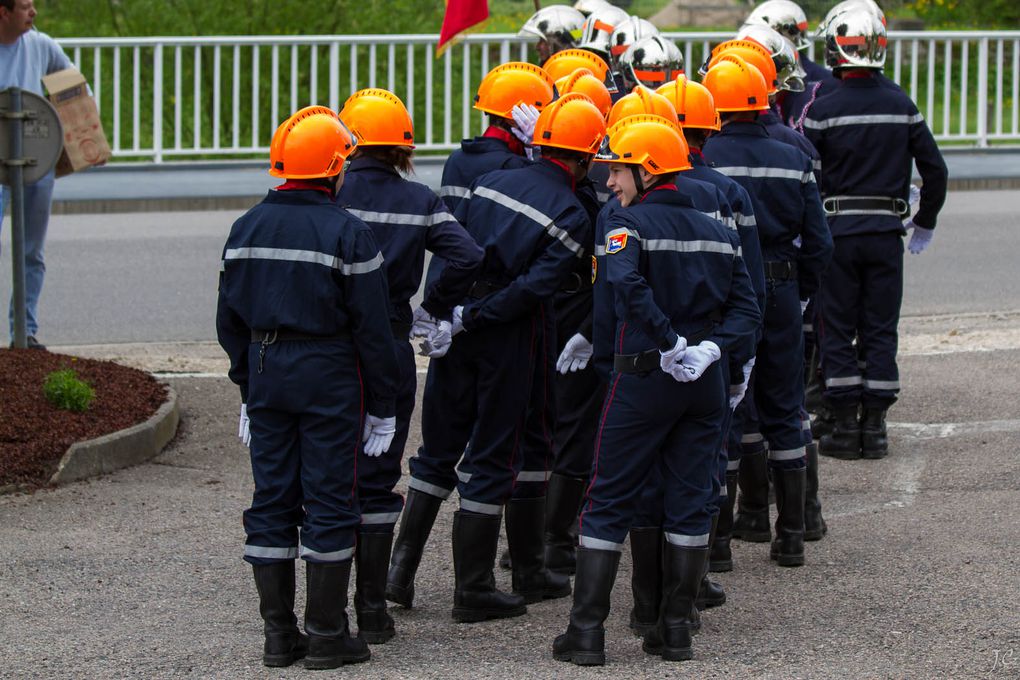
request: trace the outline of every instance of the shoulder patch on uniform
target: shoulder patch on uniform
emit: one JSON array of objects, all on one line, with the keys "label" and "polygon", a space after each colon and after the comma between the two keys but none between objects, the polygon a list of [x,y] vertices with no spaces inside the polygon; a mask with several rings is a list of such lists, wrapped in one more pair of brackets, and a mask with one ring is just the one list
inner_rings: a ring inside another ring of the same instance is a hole
[{"label": "shoulder patch on uniform", "polygon": [[608,254],[614,254],[623,250],[626,246],[628,238],[628,234],[625,230],[620,232],[607,235],[606,252]]}]

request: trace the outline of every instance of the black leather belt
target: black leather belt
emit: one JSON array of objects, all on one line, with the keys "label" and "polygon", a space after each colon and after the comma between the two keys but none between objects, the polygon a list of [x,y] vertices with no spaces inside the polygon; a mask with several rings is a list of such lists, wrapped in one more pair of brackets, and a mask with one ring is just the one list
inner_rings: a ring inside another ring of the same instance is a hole
[{"label": "black leather belt", "polygon": [[501,290],[505,288],[506,284],[496,284],[491,282],[479,280],[473,283],[467,295],[473,299],[481,299]]},{"label": "black leather belt", "polygon": [[576,272],[570,272],[560,286],[559,292],[569,294],[575,294],[586,290],[590,290],[593,287],[589,279]]},{"label": "black leather belt", "polygon": [[315,335],[297,332],[286,329],[262,330],[251,329],[251,342],[256,343],[270,345],[277,342],[294,341],[327,341],[345,339],[351,339],[351,334],[347,331],[331,335]]},{"label": "black leather belt", "polygon": [[[634,354],[614,354],[614,370],[618,373],[643,373],[661,368],[661,354],[659,350],[654,349]],[[693,346],[698,344],[709,337],[714,330],[715,323],[692,335],[684,335],[687,341],[688,346]]]},{"label": "black leather belt", "polygon": [[795,279],[797,278],[797,269],[796,262],[790,261],[781,262],[771,261],[767,261],[763,263],[765,279],[770,280],[781,281]]},{"label": "black leather belt", "polygon": [[823,199],[823,209],[827,215],[886,215],[900,217],[907,215],[910,209],[907,201],[903,199],[877,196],[834,196]]}]

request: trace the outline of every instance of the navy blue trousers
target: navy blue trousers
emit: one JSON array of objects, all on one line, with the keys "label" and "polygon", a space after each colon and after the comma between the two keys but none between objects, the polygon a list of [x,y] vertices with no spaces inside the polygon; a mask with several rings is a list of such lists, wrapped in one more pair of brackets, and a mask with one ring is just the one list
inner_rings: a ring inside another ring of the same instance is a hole
[{"label": "navy blue trousers", "polygon": [[513,498],[527,498],[544,497],[554,457],[554,431],[556,426],[555,391],[554,377],[557,357],[555,319],[551,304],[543,304],[539,309],[535,347],[531,393],[528,404],[525,428],[522,444],[523,459],[513,492]]},{"label": "navy blue trousers", "polygon": [[660,370],[639,374],[613,374],[596,438],[593,474],[580,520],[580,546],[619,551],[638,514],[638,505],[650,475],[660,466],[664,477],[662,488],[663,528],[670,543],[692,547],[707,546],[711,520],[711,506],[718,493],[716,475],[720,435],[726,408],[723,368],[716,361],[698,381],[680,384]]},{"label": "navy blue trousers", "polygon": [[357,500],[357,467],[360,457],[363,406],[360,373],[351,341],[296,341],[275,343],[267,348],[262,374],[257,373],[259,345],[252,343],[249,352],[250,375],[247,408],[250,421],[250,454],[255,487],[251,507],[244,513],[243,522],[246,535],[245,560],[256,565],[297,558],[300,532],[300,556],[312,562],[334,562],[352,558],[359,519]]},{"label": "navy blue trousers", "polygon": [[[896,358],[898,339],[897,330],[903,290],[903,243],[900,233],[890,232],[835,237],[835,252],[819,293],[819,333],[827,400],[834,406],[862,404],[871,408],[886,408],[896,401],[899,389],[899,379]],[[856,336],[859,347],[855,350],[853,343]]]}]

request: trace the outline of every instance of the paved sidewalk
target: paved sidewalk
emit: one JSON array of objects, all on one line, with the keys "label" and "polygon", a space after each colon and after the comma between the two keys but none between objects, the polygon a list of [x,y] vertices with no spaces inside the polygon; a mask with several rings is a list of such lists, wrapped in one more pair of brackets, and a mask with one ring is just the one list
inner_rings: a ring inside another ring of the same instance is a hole
[{"label": "paved sidewalk", "polygon": [[[248,161],[160,164],[115,164],[63,178],[57,182],[54,195],[54,212],[89,213],[185,210],[240,209],[249,207],[279,182],[266,173],[266,163]],[[1020,151],[990,151],[947,151],[945,157],[950,170],[950,190],[1003,189],[1020,187]],[[438,190],[445,156],[423,156],[417,160],[416,179]]]},{"label": "paved sidewalk", "polygon": [[[550,640],[565,627],[569,599],[533,604],[524,618],[473,625],[454,624],[450,617],[453,577],[448,536],[455,499],[443,506],[420,573],[415,610],[395,609],[398,638],[374,649],[372,661],[324,677],[481,679],[486,678],[955,678],[1020,676],[1020,630],[1017,625],[1020,524],[1020,422],[1015,400],[1015,368],[1020,357],[1015,341],[995,341],[985,320],[960,332],[986,333],[980,352],[951,344],[958,333],[941,321],[919,326],[912,350],[901,361],[906,393],[891,413],[893,452],[886,460],[847,462],[822,458],[821,487],[830,533],[822,542],[807,544],[807,567],[782,570],[768,562],[768,545],[735,542],[735,572],[719,575],[730,602],[704,615],[704,629],[695,642],[695,660],[675,667],[647,656],[627,629],[630,568],[626,553],[617,582],[607,634],[608,667],[583,670],[551,660]],[[221,377],[170,377],[181,398],[183,423],[175,443],[151,463],[94,480],[29,495],[0,495],[0,677],[218,677],[312,677],[299,667],[271,672],[259,666],[261,627],[249,568],[240,559],[243,536],[240,518],[252,492],[247,454],[236,439],[237,390]],[[204,345],[185,369],[217,368]],[[139,362],[166,370],[158,353],[130,350]],[[407,449],[413,453],[421,438],[415,421]],[[508,587],[508,574],[497,570],[499,586]]]}]

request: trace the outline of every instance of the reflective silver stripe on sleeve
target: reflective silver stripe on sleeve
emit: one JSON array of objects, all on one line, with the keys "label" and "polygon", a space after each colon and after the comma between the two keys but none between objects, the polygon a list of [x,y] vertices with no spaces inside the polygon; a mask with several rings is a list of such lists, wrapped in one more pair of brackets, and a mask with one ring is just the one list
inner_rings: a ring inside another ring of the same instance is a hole
[{"label": "reflective silver stripe on sleeve", "polygon": [[544,482],[549,480],[551,472],[547,471],[522,471],[516,476],[516,481],[521,482]]},{"label": "reflective silver stripe on sleeve", "polygon": [[826,387],[844,387],[862,385],[864,380],[859,376],[848,376],[846,377],[838,377],[826,379],[825,382]]},{"label": "reflective silver stripe on sleeve", "polygon": [[639,233],[630,229],[624,227],[620,227],[607,232],[606,236],[607,242],[610,237],[618,236],[626,234],[628,236],[640,241],[641,237]]},{"label": "reflective silver stripe on sleeve", "polygon": [[760,433],[750,433],[742,435],[741,439],[741,443],[744,444],[759,443],[764,441],[764,436]]},{"label": "reflective silver stripe on sleeve", "polygon": [[571,238],[567,232],[556,225],[553,219],[532,207],[502,193],[487,187],[476,187],[474,195],[491,200],[518,213],[527,217],[541,226],[551,236],[562,244],[579,257],[583,254],[584,250],[582,246]]},{"label": "reflective silver stripe on sleeve", "polygon": [[455,185],[445,185],[440,188],[439,195],[441,197],[448,197],[468,198],[471,196],[471,192],[469,188]]},{"label": "reflective silver stripe on sleeve", "polygon": [[472,476],[472,473],[464,471],[457,469],[456,472],[458,478],[460,482],[465,484],[469,482]]},{"label": "reflective silver stripe on sleeve", "polygon": [[298,549],[296,546],[290,547],[274,547],[250,545],[244,545],[244,555],[250,557],[268,559],[295,559],[298,554]]},{"label": "reflective silver stripe on sleeve", "polygon": [[605,249],[605,245],[597,245],[595,248],[595,257],[601,257],[606,255]]},{"label": "reflective silver stripe on sleeve", "polygon": [[581,535],[578,538],[578,545],[582,547],[601,550],[622,552],[623,544]]},{"label": "reflective silver stripe on sleeve", "polygon": [[300,552],[301,558],[312,558],[316,561],[325,562],[339,562],[352,559],[355,549],[352,547],[330,552],[319,552],[302,545]]},{"label": "reflective silver stripe on sleeve", "polygon": [[346,275],[367,273],[379,269],[384,261],[380,252],[370,260],[361,262],[345,263],[335,255],[316,251],[293,249],[254,247],[244,247],[246,248],[227,249],[224,254],[224,263],[228,260],[250,260],[257,259],[290,262],[302,262],[327,266],[337,270]]},{"label": "reflective silver stripe on sleeve", "polygon": [[842,126],[855,125],[888,124],[916,124],[925,121],[923,116],[920,112],[912,115],[902,114],[881,114],[841,116],[822,120],[815,120],[808,118],[804,120],[804,127],[812,129],[821,130]]},{"label": "reflective silver stripe on sleeve", "polygon": [[900,390],[900,385],[899,381],[890,381],[870,380],[866,379],[863,381],[865,388],[880,390]]},{"label": "reflective silver stripe on sleeve", "polygon": [[730,229],[736,229],[737,225],[736,220],[734,216],[724,216],[720,215],[717,219],[725,226]]},{"label": "reflective silver stripe on sleeve", "polygon": [[727,471],[738,471],[740,464],[740,460],[738,459],[736,460],[731,460],[727,462]]},{"label": "reflective silver stripe on sleeve", "polygon": [[703,215],[712,219],[722,222],[724,218],[722,216],[720,210],[714,211],[701,211]]},{"label": "reflective silver stripe on sleeve", "polygon": [[770,449],[768,452],[768,459],[774,461],[784,461],[797,460],[806,456],[805,447],[802,446],[791,450],[774,450]]},{"label": "reflective silver stripe on sleeve", "polygon": [[642,242],[642,249],[646,251],[665,251],[685,253],[715,253],[734,256],[739,254],[738,249],[734,249],[730,243],[706,240],[697,240],[685,241],[669,239],[650,239]]},{"label": "reflective silver stripe on sleeve", "polygon": [[393,524],[398,521],[401,513],[399,512],[381,513],[363,513],[361,516],[361,523],[364,525],[374,525]]},{"label": "reflective silver stripe on sleeve", "polygon": [[814,160],[813,163],[813,167],[815,171],[820,171],[822,168],[822,164],[821,160]]},{"label": "reflective silver stripe on sleeve", "polygon": [[496,504],[488,504],[470,500],[462,497],[460,503],[460,509],[481,514],[494,515],[499,516],[502,512],[502,505]]},{"label": "reflective silver stripe on sleeve", "polygon": [[447,211],[442,211],[426,215],[380,212],[348,208],[348,212],[366,222],[381,224],[418,226],[433,226],[444,222],[455,221],[454,216]]},{"label": "reflective silver stripe on sleeve", "polygon": [[811,423],[810,418],[802,418],[801,423],[801,427],[802,431],[811,431]]},{"label": "reflective silver stripe on sleeve", "polygon": [[715,167],[714,169],[730,177],[772,178],[781,179],[798,180],[802,183],[811,183],[815,182],[813,173],[794,169],[767,167],[724,166],[722,167]]},{"label": "reflective silver stripe on sleeve", "polygon": [[448,490],[433,484],[411,477],[408,482],[408,488],[416,490],[445,500],[452,493],[452,489]]},{"label": "reflective silver stripe on sleeve", "polygon": [[709,533],[700,535],[692,536],[669,532],[665,532],[665,537],[668,543],[678,546],[695,548],[708,546]]},{"label": "reflective silver stripe on sleeve", "polygon": [[754,215],[746,215],[739,213],[734,213],[734,217],[736,222],[738,226],[756,226],[756,219]]}]

